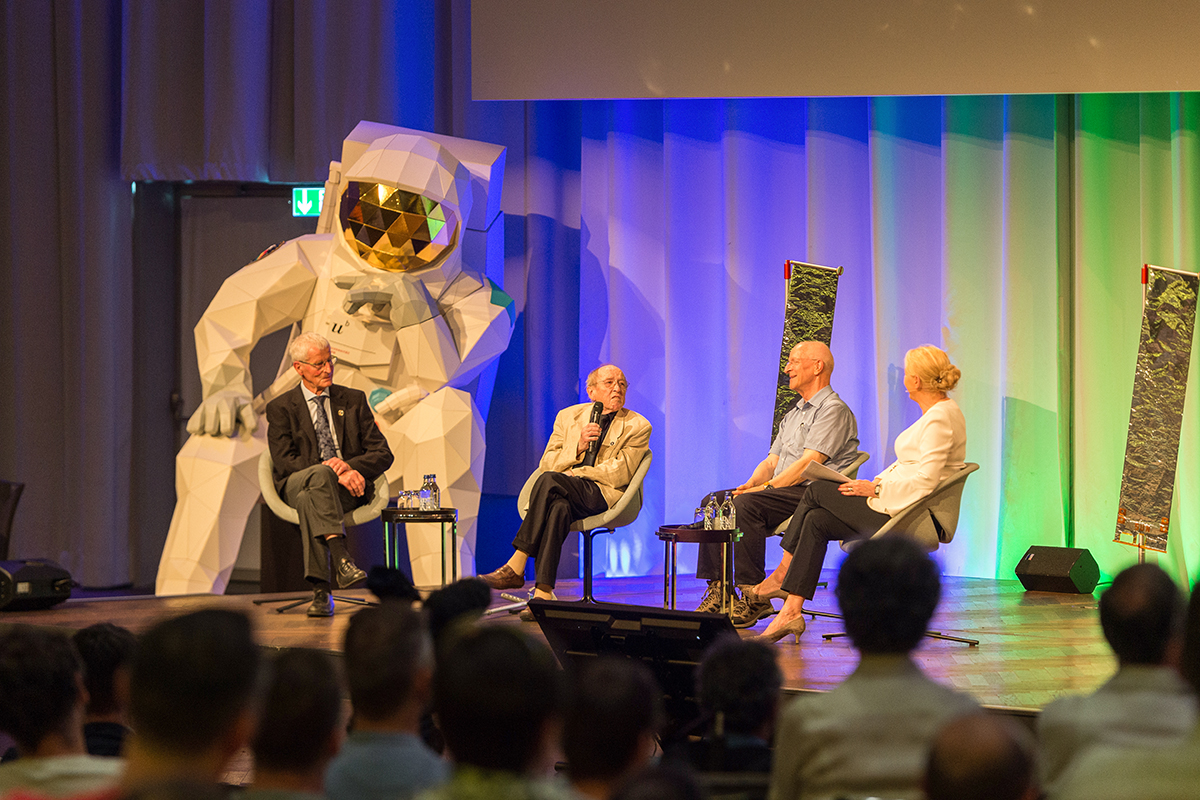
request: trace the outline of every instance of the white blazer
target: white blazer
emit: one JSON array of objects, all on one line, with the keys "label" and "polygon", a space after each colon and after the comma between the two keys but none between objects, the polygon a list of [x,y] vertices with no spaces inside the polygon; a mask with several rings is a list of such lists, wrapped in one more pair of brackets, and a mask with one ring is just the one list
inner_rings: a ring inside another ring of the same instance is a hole
[{"label": "white blazer", "polygon": [[896,460],[873,480],[880,487],[879,496],[868,498],[868,505],[877,512],[892,515],[929,494],[942,480],[965,466],[966,425],[962,412],[953,399],[946,399],[935,404],[914,423],[897,436],[895,442]]}]

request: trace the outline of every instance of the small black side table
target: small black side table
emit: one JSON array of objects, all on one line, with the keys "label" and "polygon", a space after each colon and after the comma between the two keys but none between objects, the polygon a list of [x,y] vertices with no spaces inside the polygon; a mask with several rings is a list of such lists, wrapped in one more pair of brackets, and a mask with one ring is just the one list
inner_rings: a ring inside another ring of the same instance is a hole
[{"label": "small black side table", "polygon": [[722,544],[722,573],[724,577],[722,584],[721,613],[728,614],[732,611],[731,600],[734,565],[733,544],[741,538],[741,529],[706,529],[675,525],[659,527],[657,537],[664,542],[664,608],[676,609],[677,569],[677,545],[681,543]]},{"label": "small black side table", "polygon": [[390,567],[404,569],[399,563],[399,530],[396,526],[401,523],[441,523],[441,586],[447,585],[447,549],[446,525],[450,526],[449,548],[450,574],[450,583],[458,579],[457,523],[459,511],[455,508],[440,508],[436,510],[425,510],[388,507],[381,511],[384,532],[385,564]]}]

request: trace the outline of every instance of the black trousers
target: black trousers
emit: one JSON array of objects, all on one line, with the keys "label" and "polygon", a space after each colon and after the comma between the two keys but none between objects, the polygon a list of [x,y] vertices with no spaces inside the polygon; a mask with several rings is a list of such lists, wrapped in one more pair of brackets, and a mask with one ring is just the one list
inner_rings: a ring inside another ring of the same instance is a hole
[{"label": "black trousers", "polygon": [[367,502],[367,494],[356,498],[339,482],[333,469],[323,464],[317,464],[294,473],[288,477],[284,487],[283,500],[299,514],[299,526],[304,543],[305,577],[311,582],[329,580],[329,551],[325,536],[344,534],[343,520],[345,513]]},{"label": "black trousers", "polygon": [[606,511],[608,504],[595,481],[555,472],[544,472],[536,481],[531,492],[529,509],[513,541],[514,548],[535,559],[536,583],[548,587],[554,587],[563,543],[570,532],[571,522]]},{"label": "black trousers", "polygon": [[889,515],[877,512],[870,508],[865,497],[842,495],[838,490],[839,483],[831,481],[815,481],[809,485],[783,538],[782,547],[794,556],[782,584],[783,591],[811,600],[815,592],[829,541],[865,538],[875,533],[889,521]]},{"label": "black trousers", "polygon": [[[733,498],[737,526],[743,534],[734,547],[734,584],[741,586],[759,584],[765,577],[765,559],[766,539],[771,536],[775,528],[795,512],[807,488],[803,486],[788,486],[741,494]],[[721,544],[700,544],[696,574],[699,579],[716,580],[721,578]]]}]

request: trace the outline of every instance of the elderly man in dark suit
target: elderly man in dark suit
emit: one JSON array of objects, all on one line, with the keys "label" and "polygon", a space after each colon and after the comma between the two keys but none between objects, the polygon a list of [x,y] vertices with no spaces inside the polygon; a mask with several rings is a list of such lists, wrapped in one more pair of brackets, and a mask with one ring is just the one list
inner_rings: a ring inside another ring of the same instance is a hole
[{"label": "elderly man in dark suit", "polygon": [[280,496],[297,511],[305,546],[305,577],[314,587],[314,598],[307,615],[322,618],[334,614],[329,584],[335,580],[339,588],[347,588],[367,578],[364,572],[355,565],[346,548],[343,518],[346,511],[370,502],[374,481],[394,460],[385,438],[377,427],[364,392],[333,384],[334,363],[327,339],[315,333],[303,333],[289,344],[289,353],[302,384],[267,405],[268,438],[274,469],[274,484]]}]

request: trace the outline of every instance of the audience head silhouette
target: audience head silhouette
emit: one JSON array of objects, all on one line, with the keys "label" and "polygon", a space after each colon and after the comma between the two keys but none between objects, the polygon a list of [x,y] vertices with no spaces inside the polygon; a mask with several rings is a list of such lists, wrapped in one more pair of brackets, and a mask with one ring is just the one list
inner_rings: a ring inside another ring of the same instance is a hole
[{"label": "audience head silhouette", "polygon": [[76,752],[83,753],[82,720],[83,699],[82,684],[82,661],[68,636],[58,631],[16,624],[0,636],[0,728],[13,738],[21,755],[27,757],[37,755],[44,741],[54,735],[70,744]]},{"label": "audience head silhouette", "polygon": [[280,774],[296,775],[312,773],[314,791],[321,792],[321,779],[326,764],[335,755],[342,738],[342,692],[335,665],[329,655],[313,650],[296,648],[281,652],[271,661],[258,726],[252,743],[256,772],[255,785],[261,788]]},{"label": "audience head silhouette", "polygon": [[1181,670],[1184,677],[1195,691],[1200,695],[1200,591],[1192,591],[1187,608]]},{"label": "audience head silhouette", "polygon": [[705,653],[697,668],[697,692],[701,708],[714,718],[714,731],[756,736],[768,741],[778,711],[782,681],[782,674],[778,665],[776,648],[764,643],[729,636],[714,643]]},{"label": "audience head silhouette", "polygon": [[647,764],[654,749],[654,741],[663,721],[662,692],[650,670],[640,662],[610,655],[584,665],[573,672],[563,731],[563,749],[567,760],[570,780],[583,795],[607,797],[616,783]]},{"label": "audience head silhouette", "polygon": [[562,703],[561,677],[549,649],[512,629],[488,626],[465,631],[448,645],[434,680],[434,708],[448,748],[455,762],[485,769],[522,773],[539,767],[555,734]]},{"label": "audience head silhouette", "polygon": [[464,578],[431,593],[425,601],[422,607],[427,617],[430,634],[435,644],[435,649],[440,649],[444,634],[452,630],[458,625],[475,623],[487,609],[491,601],[491,590],[488,585],[478,578]]},{"label": "audience head silhouette", "polygon": [[[356,718],[379,723],[388,720],[412,705],[414,697],[422,707],[428,698],[433,670],[432,645],[422,617],[417,611],[402,603],[386,603],[381,606],[363,609],[352,617],[346,629],[343,648],[346,679]],[[421,709],[416,707],[409,716],[415,720]]]},{"label": "audience head silhouette", "polygon": [[850,552],[840,568],[836,591],[836,596],[844,618],[846,632],[857,649],[865,653],[907,653],[916,647],[923,637],[940,598],[940,580],[937,565],[915,542],[902,535],[885,535],[865,541]]},{"label": "audience head silhouette", "polygon": [[230,610],[207,609],[161,621],[141,635],[131,666],[130,718],[137,735],[132,742],[140,753],[188,761],[210,755],[213,768],[219,770],[226,759],[249,740],[254,721],[253,701],[259,673],[260,655],[248,617]]},{"label": "audience head silhouette", "polygon": [[1100,598],[1099,609],[1101,625],[1106,639],[1122,665],[1158,665],[1178,655],[1176,647],[1182,636],[1185,608],[1182,594],[1169,576],[1157,565],[1146,563],[1132,566],[1120,572]]},{"label": "audience head silhouette", "polygon": [[131,630],[106,622],[92,625],[77,631],[71,638],[84,664],[85,684],[89,698],[87,710],[89,715],[101,716],[125,713],[128,701],[128,671],[136,645],[136,638]]},{"label": "audience head silhouette", "polygon": [[1010,719],[981,712],[976,712],[955,719],[943,726],[932,744],[927,764],[925,787],[928,800],[1033,800],[1040,796],[1036,772],[1036,749],[1034,740],[1029,731]]}]

